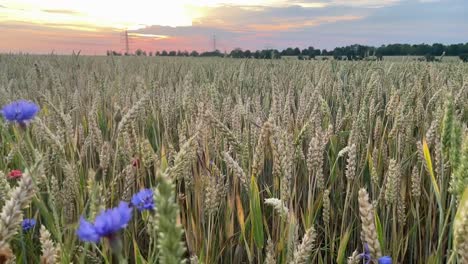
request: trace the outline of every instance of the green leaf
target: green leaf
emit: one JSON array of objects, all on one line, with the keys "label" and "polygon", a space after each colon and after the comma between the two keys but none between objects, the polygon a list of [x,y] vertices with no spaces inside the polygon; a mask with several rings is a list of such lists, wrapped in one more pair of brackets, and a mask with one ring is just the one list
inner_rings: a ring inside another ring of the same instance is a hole
[{"label": "green leaf", "polygon": [[250,214],[252,215],[251,219],[252,225],[252,229],[255,243],[258,248],[264,248],[264,233],[263,228],[262,213],[260,203],[259,191],[258,186],[256,180],[253,175],[251,178],[251,186],[250,209]]},{"label": "green leaf", "polygon": [[139,264],[146,264],[147,262],[143,257],[139,249],[137,241],[133,238],[134,257],[134,263]]},{"label": "green leaf", "polygon": [[[456,230],[463,226],[464,222],[464,219],[462,215],[464,208],[465,210],[467,206],[464,205],[467,204],[468,204],[468,187],[466,187],[462,197],[460,201],[459,202],[459,207],[458,207],[453,226],[455,230]],[[457,242],[455,238],[454,240],[454,245],[455,249],[457,246]]]},{"label": "green leaf", "polygon": [[431,177],[431,181],[437,200],[440,201],[441,199],[439,185],[438,187],[437,181],[434,174],[433,169],[430,153],[427,143],[425,139],[423,139],[423,150],[424,156],[429,173]]},{"label": "green leaf", "polygon": [[440,259],[440,255],[436,252],[432,253],[427,259],[427,262],[425,263],[430,264],[440,264],[439,260],[437,259]]},{"label": "green leaf", "polygon": [[374,214],[375,219],[375,223],[377,234],[377,235],[381,249],[385,249],[385,242],[384,238],[383,229],[380,219],[377,213]]},{"label": "green leaf", "polygon": [[342,237],[340,243],[338,251],[337,262],[339,264],[343,264],[345,263],[346,255],[345,257],[346,251],[346,249],[349,241],[350,235],[351,234],[349,229],[348,227],[345,233]]}]

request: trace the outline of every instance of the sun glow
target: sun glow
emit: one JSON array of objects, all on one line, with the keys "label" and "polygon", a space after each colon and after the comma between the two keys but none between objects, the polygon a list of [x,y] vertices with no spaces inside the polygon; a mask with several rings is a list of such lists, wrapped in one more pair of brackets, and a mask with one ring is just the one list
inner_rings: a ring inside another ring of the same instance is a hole
[{"label": "sun glow", "polygon": [[155,39],[166,39],[170,37],[165,35],[150,34],[146,34],[130,32],[128,35],[130,37],[141,37]]},{"label": "sun glow", "polygon": [[[290,1],[282,0],[200,0],[196,1],[190,0],[174,0],[170,1],[162,0],[149,1],[145,0],[134,0],[130,1],[120,0],[109,1],[89,0],[74,1],[70,0],[4,0],[0,8],[0,22],[23,22],[65,28],[79,28],[83,30],[94,31],[103,28],[110,28],[118,30],[127,29],[133,30],[152,25],[170,26],[174,27],[181,26],[190,26],[194,20],[203,17],[207,9],[223,5],[232,5],[248,7],[271,6],[280,6],[291,5]],[[323,7],[323,4],[294,2],[291,4],[306,7]]]},{"label": "sun glow", "polygon": [[124,29],[136,29],[151,25],[176,26],[184,26],[191,25],[193,18],[191,12],[183,2],[177,1],[149,1],[137,0],[129,1],[117,0],[112,2],[108,1],[85,0],[75,1],[51,0],[39,1],[31,0],[7,1],[1,5],[5,7],[0,10],[0,21],[16,21],[40,24],[72,24],[84,27]]}]

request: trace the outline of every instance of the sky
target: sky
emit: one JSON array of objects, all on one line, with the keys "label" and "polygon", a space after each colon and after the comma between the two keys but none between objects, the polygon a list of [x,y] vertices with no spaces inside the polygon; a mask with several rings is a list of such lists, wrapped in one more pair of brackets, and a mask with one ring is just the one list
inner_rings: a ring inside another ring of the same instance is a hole
[{"label": "sky", "polygon": [[196,0],[155,0],[151,1],[137,0],[0,0],[0,52],[46,53],[67,54],[80,51],[84,54],[105,54],[106,50],[125,51],[125,30],[128,34],[130,52],[139,48],[146,51],[179,50],[211,51],[214,46],[221,51],[229,51],[235,48],[255,50],[268,48],[283,49],[289,47],[332,49],[338,46],[360,44],[377,46],[393,43],[439,43],[448,44],[468,42],[468,0]]}]

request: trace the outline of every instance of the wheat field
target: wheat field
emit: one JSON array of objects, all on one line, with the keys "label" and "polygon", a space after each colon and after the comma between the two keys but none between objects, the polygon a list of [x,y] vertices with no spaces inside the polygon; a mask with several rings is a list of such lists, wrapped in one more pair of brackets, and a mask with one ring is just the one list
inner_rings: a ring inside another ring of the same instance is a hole
[{"label": "wheat field", "polygon": [[36,117],[26,124],[15,124],[0,117],[0,263],[304,263],[468,263],[468,64],[457,62],[432,63],[408,61],[400,62],[359,62],[268,60],[241,60],[216,58],[181,58],[0,55],[0,107],[18,99],[32,100],[40,109]]}]

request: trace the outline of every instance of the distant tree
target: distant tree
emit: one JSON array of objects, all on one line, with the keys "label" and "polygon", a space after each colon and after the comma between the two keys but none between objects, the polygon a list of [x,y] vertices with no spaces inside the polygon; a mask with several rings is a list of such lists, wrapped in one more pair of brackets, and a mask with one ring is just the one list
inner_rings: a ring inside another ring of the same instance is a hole
[{"label": "distant tree", "polygon": [[258,50],[254,52],[253,56],[255,59],[259,59],[260,57],[260,51]]},{"label": "distant tree", "polygon": [[156,51],[155,54],[155,56],[161,56],[161,55],[160,51]]},{"label": "distant tree", "polygon": [[297,56],[301,54],[301,51],[297,46],[294,50],[292,55],[295,56]]},{"label": "distant tree", "polygon": [[315,49],[313,50],[314,56],[320,56],[321,54],[321,50],[319,49]]},{"label": "distant tree", "polygon": [[281,53],[283,53],[275,49],[265,49],[263,50],[258,50],[254,53],[253,54],[253,58],[260,59],[280,59],[281,57]]},{"label": "distant tree", "polygon": [[244,53],[244,58],[251,58],[252,56],[252,54],[250,50],[245,50]]},{"label": "distant tree", "polygon": [[[412,50],[411,54],[403,54],[397,52],[396,51],[394,55],[412,55],[423,56],[432,52],[432,48],[430,45],[424,44],[417,44],[419,45],[414,45],[412,46],[413,50]],[[401,45],[399,44],[393,44],[396,45]]]},{"label": "distant tree", "polygon": [[161,56],[168,56],[168,52],[165,50],[163,50]]},{"label": "distant tree", "polygon": [[468,52],[467,54],[463,54],[459,55],[459,58],[464,62],[468,62]]},{"label": "distant tree", "polygon": [[135,52],[135,55],[138,56],[142,56],[143,55],[143,51],[141,49],[137,49]]},{"label": "distant tree", "polygon": [[288,48],[282,51],[281,54],[283,56],[294,56],[295,54],[294,55],[294,50],[292,48],[288,47]]},{"label": "distant tree", "polygon": [[281,54],[278,50],[274,49],[272,50],[271,51],[271,58],[274,59],[281,59]]},{"label": "distant tree", "polygon": [[271,52],[268,50],[261,50],[260,53],[260,58],[263,59],[271,59]]},{"label": "distant tree", "polygon": [[229,56],[233,58],[244,58],[244,53],[241,48],[236,48],[230,52]]},{"label": "distant tree", "polygon": [[459,48],[460,48],[459,44],[452,44],[454,45],[450,45],[447,47],[447,51],[446,55],[449,56],[453,56],[460,55]]},{"label": "distant tree", "polygon": [[445,50],[445,46],[442,44],[438,43],[434,43],[432,46],[432,50],[431,54],[435,56],[440,56]]},{"label": "distant tree", "polygon": [[312,59],[316,57],[316,56],[320,56],[321,52],[320,49],[314,49],[314,47],[310,46],[307,49],[307,54],[304,54],[304,51],[302,55],[307,55],[309,59]]},{"label": "distant tree", "polygon": [[193,50],[190,54],[191,57],[198,57],[199,55],[199,53],[197,51]]},{"label": "distant tree", "polygon": [[177,51],[177,55],[175,56],[184,57],[185,55],[184,51]]},{"label": "distant tree", "polygon": [[150,51],[148,54],[149,56],[153,56],[153,52]]},{"label": "distant tree", "polygon": [[177,54],[177,52],[175,51],[170,51],[168,55],[169,56],[176,56]]},{"label": "distant tree", "polygon": [[106,52],[107,57],[108,56],[121,56],[122,54],[116,51],[108,50]]},{"label": "distant tree", "polygon": [[223,55],[219,50],[215,50],[215,51],[204,52],[200,54],[200,57],[223,57]]},{"label": "distant tree", "polygon": [[[375,48],[356,44],[348,46],[335,48],[331,53],[334,57],[334,58],[339,60],[340,59],[346,58],[348,60],[361,60],[366,57],[370,55],[368,54]],[[322,54],[323,56],[323,51]]]}]

